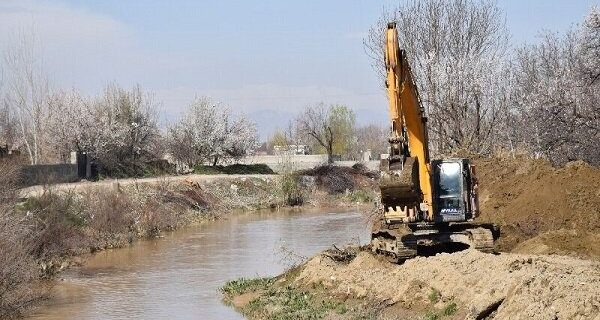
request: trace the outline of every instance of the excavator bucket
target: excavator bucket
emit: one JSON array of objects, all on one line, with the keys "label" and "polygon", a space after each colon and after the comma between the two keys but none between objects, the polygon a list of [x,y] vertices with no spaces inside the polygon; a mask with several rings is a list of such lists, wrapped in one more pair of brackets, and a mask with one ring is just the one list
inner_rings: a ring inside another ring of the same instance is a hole
[{"label": "excavator bucket", "polygon": [[382,163],[380,185],[381,199],[386,221],[413,222],[417,217],[419,204],[421,201],[421,193],[419,187],[419,176],[418,163],[415,159],[408,157],[403,163],[399,161],[391,164],[387,161]]}]

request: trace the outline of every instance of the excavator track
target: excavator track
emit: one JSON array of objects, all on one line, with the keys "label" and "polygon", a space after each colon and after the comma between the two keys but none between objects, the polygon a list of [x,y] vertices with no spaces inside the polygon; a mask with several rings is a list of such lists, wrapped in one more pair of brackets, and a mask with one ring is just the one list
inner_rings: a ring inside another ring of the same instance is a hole
[{"label": "excavator track", "polygon": [[393,229],[387,228],[385,224],[381,221],[375,223],[372,231],[371,244],[371,250],[375,253],[386,257],[387,260],[391,262],[398,263],[416,256],[417,254],[417,239],[410,229],[402,227]]},{"label": "excavator track", "polygon": [[481,227],[477,228],[467,229],[466,231],[468,234],[471,242],[470,247],[479,251],[487,253],[492,253],[495,251],[494,242],[494,237],[492,231],[486,228]]},{"label": "excavator track", "polygon": [[417,256],[417,247],[423,245],[424,247],[442,243],[464,243],[470,248],[486,253],[495,253],[494,241],[495,239],[492,230],[488,228],[471,224],[460,225],[454,225],[452,229],[437,229],[435,228],[420,230],[416,233],[405,225],[401,226],[396,225],[391,228],[381,221],[374,224],[371,240],[371,248],[372,252],[385,257],[388,261],[395,263],[399,263]]}]

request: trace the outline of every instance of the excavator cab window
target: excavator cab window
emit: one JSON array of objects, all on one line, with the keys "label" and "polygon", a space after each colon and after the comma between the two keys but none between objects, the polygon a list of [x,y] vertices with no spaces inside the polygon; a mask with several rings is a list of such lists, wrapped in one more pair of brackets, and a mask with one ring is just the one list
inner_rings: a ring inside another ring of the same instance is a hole
[{"label": "excavator cab window", "polygon": [[435,161],[433,166],[434,170],[434,200],[437,220],[445,222],[454,221],[465,221],[464,199],[463,195],[464,175],[462,168],[462,163],[459,161]]}]

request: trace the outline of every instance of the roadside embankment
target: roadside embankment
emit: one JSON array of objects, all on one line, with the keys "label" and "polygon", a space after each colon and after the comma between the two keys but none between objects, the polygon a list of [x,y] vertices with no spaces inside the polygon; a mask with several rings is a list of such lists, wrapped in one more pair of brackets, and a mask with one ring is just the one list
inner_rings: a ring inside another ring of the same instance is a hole
[{"label": "roadside embankment", "polygon": [[557,256],[526,255],[509,253],[498,255],[486,254],[472,250],[450,254],[441,254],[431,257],[420,257],[409,260],[401,265],[391,264],[365,251],[357,252],[355,257],[334,252],[326,252],[274,279],[240,280],[229,282],[223,289],[225,300],[251,319],[309,319],[316,318],[339,319],[525,319],[596,319],[600,312],[600,262]]}]

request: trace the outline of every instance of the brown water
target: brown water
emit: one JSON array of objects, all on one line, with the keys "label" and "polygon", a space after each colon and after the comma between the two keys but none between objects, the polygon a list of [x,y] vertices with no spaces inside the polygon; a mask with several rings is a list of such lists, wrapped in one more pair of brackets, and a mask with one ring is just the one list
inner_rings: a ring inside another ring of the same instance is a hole
[{"label": "brown water", "polygon": [[[168,234],[164,238],[150,241],[141,241],[128,248],[105,251],[91,257],[84,266],[70,270],[61,275],[64,279],[57,284],[50,299],[32,315],[29,319],[243,319],[241,315],[222,303],[219,289],[226,281],[242,277],[272,276],[282,272],[287,266],[284,252],[290,251],[303,256],[310,256],[334,244],[342,245],[359,241],[363,244],[368,238],[368,232],[362,216],[357,213],[336,213],[320,212],[286,213],[252,213],[235,215],[231,218]],[[282,246],[289,250],[281,250]]]}]

